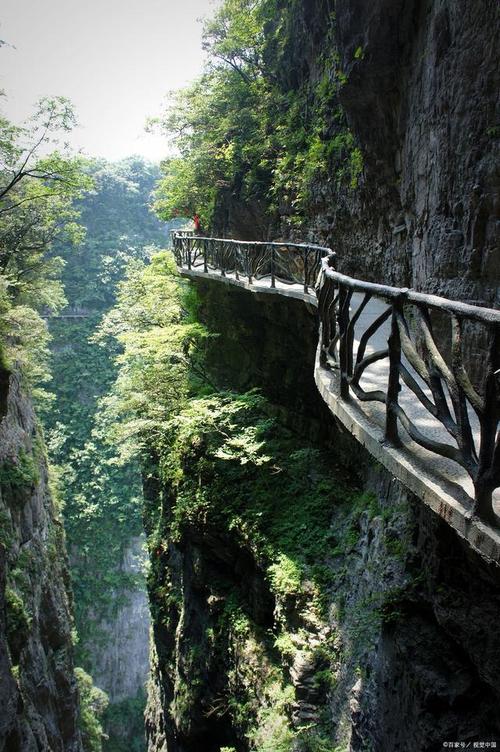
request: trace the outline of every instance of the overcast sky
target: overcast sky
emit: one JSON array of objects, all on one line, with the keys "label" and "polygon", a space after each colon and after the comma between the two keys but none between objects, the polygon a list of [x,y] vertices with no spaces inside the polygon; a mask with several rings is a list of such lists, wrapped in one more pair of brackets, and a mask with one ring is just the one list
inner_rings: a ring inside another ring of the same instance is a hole
[{"label": "overcast sky", "polygon": [[11,46],[0,47],[0,87],[6,91],[7,99],[2,102],[2,110],[13,122],[20,122],[30,111],[30,107],[42,96],[62,95],[70,98],[75,106],[80,126],[72,136],[72,143],[90,155],[116,159],[135,153],[158,161],[166,152],[165,138],[144,134],[144,124],[147,117],[159,114],[164,96],[169,90],[180,87],[196,76],[202,68],[201,25],[197,19],[211,14],[215,6],[214,0],[0,0],[0,37]]}]

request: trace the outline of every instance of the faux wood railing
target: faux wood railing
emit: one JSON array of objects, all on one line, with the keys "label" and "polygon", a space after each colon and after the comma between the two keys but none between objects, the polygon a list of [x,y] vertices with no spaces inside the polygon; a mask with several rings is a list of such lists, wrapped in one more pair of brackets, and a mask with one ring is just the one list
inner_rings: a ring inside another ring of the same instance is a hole
[{"label": "faux wood railing", "polygon": [[[338,369],[339,398],[345,401],[354,400],[379,402],[385,406],[385,439],[388,444],[399,447],[401,427],[416,444],[463,467],[472,479],[475,495],[473,511],[483,520],[496,524],[492,503],[492,493],[500,484],[500,311],[468,304],[410,290],[365,282],[341,274],[335,270],[335,254],[329,249],[307,244],[235,241],[224,239],[204,238],[178,233],[172,237],[177,264],[189,270],[218,273],[249,284],[266,283],[272,288],[282,285],[300,285],[304,293],[316,291],[321,327],[320,365],[325,369]],[[437,440],[416,424],[401,405],[399,397],[403,384],[426,410],[433,422],[441,425],[452,442]],[[385,388],[366,391],[360,382],[368,367],[384,359],[388,361]],[[473,340],[481,343],[481,384],[469,374],[470,344]],[[361,316],[373,298],[384,302],[383,310],[359,332]],[[381,350],[372,344],[386,323],[390,323],[390,332]],[[447,329],[449,337],[442,335]]]},{"label": "faux wood railing", "polygon": [[245,279],[250,284],[267,279],[273,289],[278,284],[289,285],[300,284],[305,293],[314,292],[316,281],[321,268],[321,259],[329,253],[329,249],[318,246],[305,244],[261,242],[198,237],[188,233],[173,233],[172,237],[175,257],[178,265],[185,268],[207,272],[216,270],[223,276],[233,275],[236,280]]}]

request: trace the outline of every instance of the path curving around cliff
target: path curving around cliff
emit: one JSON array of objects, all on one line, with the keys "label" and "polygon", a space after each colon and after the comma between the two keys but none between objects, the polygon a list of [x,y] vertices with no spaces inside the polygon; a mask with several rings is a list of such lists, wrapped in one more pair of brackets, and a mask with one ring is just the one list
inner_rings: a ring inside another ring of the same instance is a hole
[{"label": "path curving around cliff", "polygon": [[[320,394],[334,416],[370,453],[373,457],[446,522],[482,556],[488,561],[500,564],[500,531],[482,521],[472,513],[474,494],[473,482],[465,469],[453,461],[437,455],[420,446],[402,428],[401,433],[401,447],[390,446],[384,439],[385,409],[380,403],[346,399],[339,397],[339,371],[320,365],[320,347],[318,346],[314,377]],[[303,300],[305,304],[317,308],[318,300],[314,293],[305,293],[302,285],[284,283],[276,280],[274,287],[268,277],[251,283],[232,272],[206,271],[180,266],[181,276],[208,280],[240,287],[251,292],[283,296]],[[450,438],[441,423],[430,415],[407,387],[403,385],[398,401],[418,429],[436,441],[445,441]],[[385,358],[372,364],[364,371],[361,386],[367,391],[386,388],[388,379],[389,359]],[[380,315],[387,306],[380,300],[372,299],[361,314],[354,340],[354,355],[359,347],[360,336]],[[367,355],[386,347],[391,325],[386,321],[377,331],[367,346]],[[494,512],[500,529],[500,492],[498,488],[493,495]],[[479,426],[474,414],[469,410],[474,439],[478,444]],[[427,388],[406,359],[405,365],[429,395]],[[363,296],[355,292],[351,307],[357,308]]]}]

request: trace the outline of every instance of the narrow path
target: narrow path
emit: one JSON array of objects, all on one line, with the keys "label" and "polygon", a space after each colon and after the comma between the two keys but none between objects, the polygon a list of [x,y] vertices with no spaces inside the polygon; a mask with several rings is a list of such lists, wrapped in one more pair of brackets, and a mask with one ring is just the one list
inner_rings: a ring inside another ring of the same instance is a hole
[{"label": "narrow path", "polygon": [[[318,389],[334,414],[359,441],[397,478],[451,525],[477,550],[486,558],[500,563],[500,532],[472,516],[474,489],[470,476],[459,464],[427,450],[412,440],[404,429],[400,428],[402,447],[396,449],[384,443],[384,431],[386,412],[384,405],[373,401],[363,402],[356,399],[342,400],[339,396],[339,378],[337,368],[327,369],[319,365],[319,352],[314,373]],[[188,269],[182,266],[180,270],[185,277],[211,279],[241,287],[255,293],[276,294],[296,298],[317,307],[317,298],[313,291],[306,294],[301,284],[287,284],[276,280],[274,288],[268,277],[250,283],[232,273],[223,274],[217,270]],[[457,445],[442,424],[430,414],[407,386],[403,383],[398,401],[413,422],[427,437],[449,444]],[[389,361],[387,357],[368,366],[364,372],[360,384],[364,390],[387,390]],[[356,356],[360,336],[388,306],[380,299],[372,298],[360,316],[355,326],[354,351]],[[366,355],[386,347],[390,332],[389,319],[370,338],[366,351]],[[432,396],[427,386],[403,356],[403,361],[430,400]],[[476,446],[479,447],[479,427],[475,412],[468,410]],[[500,528],[500,489],[494,492],[494,508]],[[350,307],[355,311],[363,298],[361,294],[353,293]]]}]

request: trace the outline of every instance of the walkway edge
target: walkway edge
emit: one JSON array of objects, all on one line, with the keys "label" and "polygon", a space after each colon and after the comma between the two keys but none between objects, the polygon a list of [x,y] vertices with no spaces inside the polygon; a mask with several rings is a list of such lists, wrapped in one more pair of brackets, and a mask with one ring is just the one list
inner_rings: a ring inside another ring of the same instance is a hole
[{"label": "walkway edge", "polygon": [[407,450],[391,447],[385,444],[382,430],[366,418],[354,402],[347,402],[336,396],[335,391],[338,390],[336,373],[320,366],[319,357],[320,349],[318,345],[314,375],[316,384],[323,399],[332,413],[369,453],[394,477],[444,520],[483,557],[500,566],[500,534],[492,528],[488,527],[450,494],[434,479],[412,463],[410,454]]},{"label": "walkway edge", "polygon": [[[500,565],[500,533],[472,515],[470,509],[458,501],[435,479],[411,461],[411,455],[406,449],[396,449],[385,444],[382,430],[375,424],[369,421],[360,409],[356,407],[356,403],[344,401],[337,395],[339,391],[335,373],[320,366],[319,358],[321,338],[320,332],[314,372],[315,381],[320,394],[331,412],[357,441],[394,477],[453,528],[473,549],[489,562]],[[206,272],[178,267],[181,276],[193,279],[202,279],[220,282],[239,287],[255,294],[259,293],[277,295],[298,299],[317,308],[318,303],[315,295],[285,288],[273,288],[268,285],[248,282],[214,272]],[[472,508],[472,500],[464,493],[464,497],[469,501]]]},{"label": "walkway edge", "polygon": [[197,279],[209,279],[239,287],[255,294],[260,293],[283,296],[297,299],[310,304],[317,308],[318,302],[315,294],[310,294],[289,288],[284,287],[279,287],[273,288],[269,285],[259,284],[258,282],[250,284],[242,279],[238,280],[230,276],[225,276],[216,272],[206,272],[194,270],[188,270],[182,267],[178,267],[179,272],[183,277]]}]

